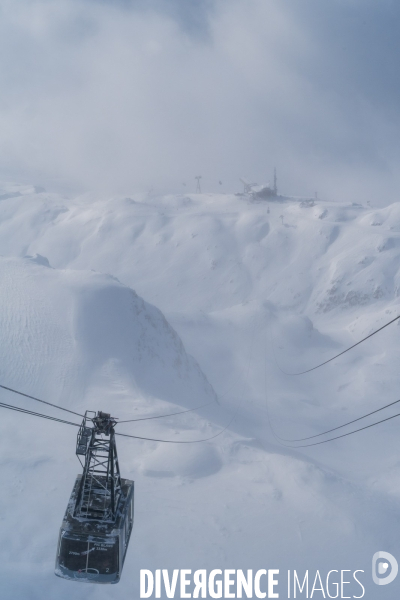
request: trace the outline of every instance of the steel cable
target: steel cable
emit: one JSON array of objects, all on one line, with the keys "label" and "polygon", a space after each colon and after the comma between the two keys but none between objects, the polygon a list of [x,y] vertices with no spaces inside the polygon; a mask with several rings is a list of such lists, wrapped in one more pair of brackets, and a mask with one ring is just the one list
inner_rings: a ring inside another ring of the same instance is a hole
[{"label": "steel cable", "polygon": [[83,418],[85,416],[84,415],[57,405],[51,403],[32,396],[6,386],[0,384],[0,388],[9,391],[27,398],[32,399],[38,402],[51,406],[69,413],[74,414]]},{"label": "steel cable", "polygon": [[381,327],[359,341],[338,354],[327,360],[311,368],[304,371],[294,373],[288,372],[282,369],[276,359],[275,353],[274,351],[275,360],[279,368],[284,374],[293,376],[302,375],[308,373],[317,369],[325,365],[339,357],[348,352],[365,341],[378,333],[399,319],[400,319],[400,315],[399,315]]}]

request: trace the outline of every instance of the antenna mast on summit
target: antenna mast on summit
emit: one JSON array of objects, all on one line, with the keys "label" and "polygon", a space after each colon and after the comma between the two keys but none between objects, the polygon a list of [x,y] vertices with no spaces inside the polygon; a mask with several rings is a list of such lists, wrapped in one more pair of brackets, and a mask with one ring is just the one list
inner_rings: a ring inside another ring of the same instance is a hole
[{"label": "antenna mast on summit", "polygon": [[278,191],[277,186],[277,177],[276,168],[274,168],[274,184],[273,191],[275,196],[276,196]]},{"label": "antenna mast on summit", "polygon": [[201,193],[200,178],[201,180],[202,176],[196,176],[195,178],[197,181],[196,189],[196,193]]}]

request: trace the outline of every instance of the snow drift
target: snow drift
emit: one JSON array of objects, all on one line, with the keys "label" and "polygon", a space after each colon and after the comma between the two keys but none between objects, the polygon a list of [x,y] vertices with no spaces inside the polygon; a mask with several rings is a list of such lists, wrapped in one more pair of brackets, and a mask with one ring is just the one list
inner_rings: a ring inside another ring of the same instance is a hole
[{"label": "snow drift", "polygon": [[93,272],[52,269],[41,255],[22,259],[0,257],[0,328],[2,339],[0,359],[2,383],[11,387],[22,388],[30,394],[49,396],[69,405],[83,404],[94,387],[99,395],[94,401],[98,404],[105,401],[111,411],[115,411],[107,395],[115,382],[125,384],[127,396],[131,389],[130,410],[135,409],[135,400],[164,401],[192,408],[215,400],[215,393],[193,358],[187,354],[180,339],[159,310],[142,299],[131,289],[121,284],[113,277]]}]

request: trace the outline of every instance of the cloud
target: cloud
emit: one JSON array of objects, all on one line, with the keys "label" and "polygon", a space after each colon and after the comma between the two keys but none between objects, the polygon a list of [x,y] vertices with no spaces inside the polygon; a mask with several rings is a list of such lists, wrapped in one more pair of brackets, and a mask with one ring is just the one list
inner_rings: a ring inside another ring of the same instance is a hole
[{"label": "cloud", "polygon": [[23,177],[40,182],[62,181],[87,188],[126,193],[153,188],[160,191],[194,191],[196,175],[201,174],[204,190],[237,191],[241,175],[259,182],[267,181],[277,165],[281,190],[296,194],[313,194],[317,189],[321,197],[339,200],[371,200],[376,203],[397,200],[398,178],[399,90],[394,69],[400,50],[393,23],[400,10],[389,1],[379,3],[337,0],[329,5],[313,0],[295,3],[284,0],[220,0],[193,3],[182,0],[116,3],[88,0],[0,0],[0,172],[16,178]]}]

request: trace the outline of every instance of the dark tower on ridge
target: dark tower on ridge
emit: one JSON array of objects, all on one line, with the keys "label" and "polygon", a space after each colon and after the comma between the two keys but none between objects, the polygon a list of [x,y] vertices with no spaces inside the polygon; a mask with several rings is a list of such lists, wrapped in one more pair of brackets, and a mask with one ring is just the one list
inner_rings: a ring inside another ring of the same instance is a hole
[{"label": "dark tower on ridge", "polygon": [[277,185],[277,177],[276,168],[274,168],[274,184],[273,191],[275,196],[276,196],[278,192]]}]

